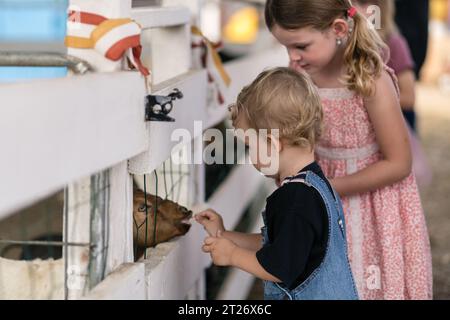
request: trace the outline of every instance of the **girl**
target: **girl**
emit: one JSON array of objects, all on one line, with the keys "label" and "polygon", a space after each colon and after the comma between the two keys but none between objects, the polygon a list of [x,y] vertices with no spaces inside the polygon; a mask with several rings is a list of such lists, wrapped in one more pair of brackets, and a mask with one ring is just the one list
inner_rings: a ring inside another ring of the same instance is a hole
[{"label": "girl", "polygon": [[428,234],[415,179],[411,171],[411,155],[407,130],[400,109],[395,77],[391,69],[386,67],[380,53],[385,49],[385,45],[375,30],[371,29],[367,20],[354,8],[349,0],[268,0],[265,9],[266,24],[278,41],[287,48],[291,67],[299,71],[305,70],[319,89],[324,109],[325,129],[316,149],[317,157],[322,168],[334,187],[342,197],[347,225],[347,234],[350,260],[360,298],[365,299],[430,299],[432,295],[431,257]]},{"label": "girl", "polygon": [[356,0],[355,4],[358,10],[367,17],[372,12],[370,6],[376,6],[380,9],[381,19],[381,29],[377,29],[382,39],[387,45],[389,49],[389,60],[386,64],[394,70],[397,77],[400,91],[400,103],[404,117],[409,125],[408,128],[413,156],[413,171],[415,174],[417,182],[420,186],[428,186],[431,182],[432,174],[419,140],[416,136],[416,114],[414,110],[415,100],[415,83],[414,64],[409,47],[405,39],[399,32],[394,20],[395,13],[394,0]]}]

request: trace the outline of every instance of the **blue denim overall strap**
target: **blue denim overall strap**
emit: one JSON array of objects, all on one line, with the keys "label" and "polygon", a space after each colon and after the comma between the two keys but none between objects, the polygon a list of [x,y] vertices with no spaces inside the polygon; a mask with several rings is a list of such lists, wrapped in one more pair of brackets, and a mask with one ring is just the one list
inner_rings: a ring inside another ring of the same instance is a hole
[{"label": "blue denim overall strap", "polygon": [[[302,183],[317,190],[324,202],[327,210],[329,226],[328,241],[325,255],[322,262],[302,284],[291,290],[277,283],[268,281],[264,281],[264,298],[270,300],[280,300],[284,299],[297,300],[355,300],[359,298],[351,271],[347,253],[347,245],[345,235],[345,221],[341,202],[339,197],[334,190],[331,193],[326,182],[312,171],[299,173],[297,176],[286,179],[283,183]],[[266,224],[265,212],[263,212],[263,218],[265,226],[262,229],[263,245],[267,243],[268,239]]]}]

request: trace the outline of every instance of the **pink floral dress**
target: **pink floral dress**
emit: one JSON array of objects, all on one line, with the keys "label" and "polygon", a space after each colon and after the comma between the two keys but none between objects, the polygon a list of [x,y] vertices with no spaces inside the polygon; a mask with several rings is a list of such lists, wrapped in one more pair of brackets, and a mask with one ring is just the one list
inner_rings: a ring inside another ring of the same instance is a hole
[{"label": "pink floral dress", "polygon": [[[432,271],[429,239],[424,215],[414,174],[410,174],[407,178],[400,182],[377,190],[349,197],[342,197],[346,221],[349,258],[359,294],[361,299],[432,299]],[[316,151],[318,161],[327,177],[331,179],[352,174],[363,169],[380,160],[383,156],[379,151],[373,127],[361,97],[345,88],[319,89],[325,113],[325,129]]]}]

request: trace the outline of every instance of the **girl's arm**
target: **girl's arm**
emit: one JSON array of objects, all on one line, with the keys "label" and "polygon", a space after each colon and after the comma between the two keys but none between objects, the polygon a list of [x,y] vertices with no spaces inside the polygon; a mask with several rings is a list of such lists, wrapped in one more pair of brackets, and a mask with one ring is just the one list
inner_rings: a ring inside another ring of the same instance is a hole
[{"label": "girl's arm", "polygon": [[395,88],[391,78],[387,72],[383,72],[382,76],[376,81],[376,92],[374,96],[365,100],[365,105],[374,128],[378,144],[383,155],[383,159],[356,173],[343,177],[336,178],[332,180],[332,184],[337,191],[342,196],[349,196],[375,190],[395,183],[405,178],[411,173],[412,167],[412,160],[408,134],[405,122],[403,118],[397,97]]},{"label": "girl's arm", "polygon": [[398,74],[398,79],[400,90],[400,105],[403,110],[413,110],[415,103],[415,75],[412,70],[408,69]]},{"label": "girl's arm", "polygon": [[242,248],[254,251],[258,251],[262,246],[262,235],[260,234],[249,234],[237,232],[229,231],[224,231],[223,233],[223,237],[228,239],[235,243],[238,246]]}]

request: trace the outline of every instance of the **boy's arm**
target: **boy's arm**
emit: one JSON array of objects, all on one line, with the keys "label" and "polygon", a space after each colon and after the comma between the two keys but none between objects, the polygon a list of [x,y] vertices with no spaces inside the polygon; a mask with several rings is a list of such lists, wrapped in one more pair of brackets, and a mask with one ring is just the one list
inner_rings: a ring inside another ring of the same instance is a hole
[{"label": "boy's arm", "polygon": [[246,249],[236,246],[231,256],[231,265],[252,274],[257,277],[264,280],[275,282],[282,282],[280,280],[269,273],[264,269],[258,261],[256,255],[256,251]]},{"label": "boy's arm", "polygon": [[230,240],[240,247],[246,249],[253,251],[258,251],[262,246],[262,236],[259,232],[259,234],[249,234],[237,232],[229,231],[224,231],[222,234],[224,238],[226,238]]}]

